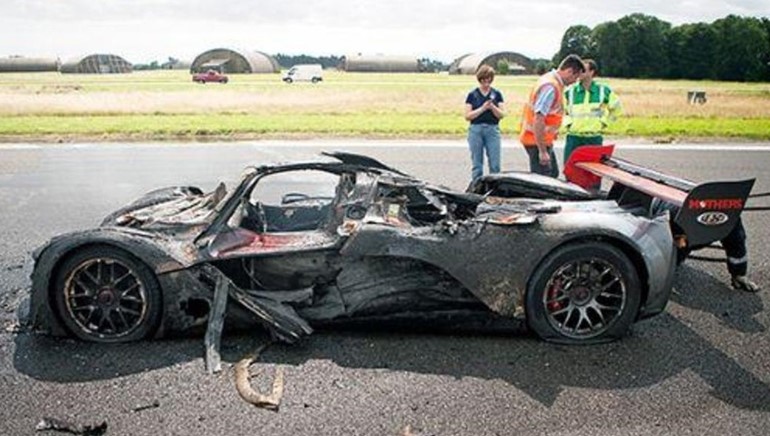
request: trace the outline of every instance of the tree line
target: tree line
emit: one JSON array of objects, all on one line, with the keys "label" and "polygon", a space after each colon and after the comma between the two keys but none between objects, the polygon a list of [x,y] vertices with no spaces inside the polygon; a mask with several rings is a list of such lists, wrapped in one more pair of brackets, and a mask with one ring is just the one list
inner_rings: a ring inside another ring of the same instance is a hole
[{"label": "tree line", "polygon": [[[273,56],[275,57],[282,69],[287,69],[297,64],[321,64],[324,69],[328,69],[339,68],[343,60],[343,56],[338,56],[334,55],[317,57],[302,54],[300,55],[290,55],[279,53]],[[438,60],[425,57],[418,59],[421,71],[430,72],[445,71],[448,69],[448,65]]]},{"label": "tree line", "polygon": [[674,26],[655,17],[639,13],[635,13],[614,21],[602,23],[592,28],[585,25],[573,25],[564,32],[559,51],[552,60],[555,65],[565,56],[571,53],[596,60],[602,75],[615,77],[636,78],[702,79],[751,82],[770,81],[770,19],[729,15],[710,23],[693,23]]}]

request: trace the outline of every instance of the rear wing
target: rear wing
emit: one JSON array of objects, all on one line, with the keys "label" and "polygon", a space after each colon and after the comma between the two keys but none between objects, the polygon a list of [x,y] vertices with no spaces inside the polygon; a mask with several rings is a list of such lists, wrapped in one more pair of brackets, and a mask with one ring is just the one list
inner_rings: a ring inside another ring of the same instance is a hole
[{"label": "rear wing", "polygon": [[671,210],[673,217],[673,223],[680,227],[684,233],[687,245],[693,247],[706,245],[724,238],[732,231],[745,207],[746,201],[754,184],[755,179],[735,181],[720,181],[697,184],[688,180],[672,176],[613,157],[614,146],[602,146],[580,147],[573,152],[565,166],[564,172],[567,180],[584,187],[594,186],[602,179],[613,182],[607,196],[622,206],[640,206],[652,211],[655,199],[668,203],[663,206]]}]

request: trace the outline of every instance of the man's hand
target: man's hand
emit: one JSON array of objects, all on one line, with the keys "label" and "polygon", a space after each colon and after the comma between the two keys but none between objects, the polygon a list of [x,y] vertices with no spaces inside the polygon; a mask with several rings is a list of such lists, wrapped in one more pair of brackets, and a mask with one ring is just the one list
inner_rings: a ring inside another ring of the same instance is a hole
[{"label": "man's hand", "polygon": [[549,147],[545,141],[545,115],[536,112],[534,126],[534,133],[536,144],[537,144],[539,161],[540,165],[547,168],[551,166],[551,161],[549,151]]}]

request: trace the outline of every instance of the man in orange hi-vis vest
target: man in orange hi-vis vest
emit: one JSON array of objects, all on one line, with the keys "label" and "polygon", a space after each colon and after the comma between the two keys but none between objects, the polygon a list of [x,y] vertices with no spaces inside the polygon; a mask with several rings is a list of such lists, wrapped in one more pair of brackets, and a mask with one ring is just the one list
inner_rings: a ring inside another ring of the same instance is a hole
[{"label": "man in orange hi-vis vest", "polygon": [[558,178],[559,169],[553,149],[553,143],[557,136],[563,117],[563,92],[565,87],[577,81],[580,76],[585,70],[585,65],[578,55],[569,55],[562,60],[557,70],[553,70],[541,76],[532,91],[524,108],[521,124],[520,140],[524,146],[529,156],[530,166],[530,171],[536,173]]}]

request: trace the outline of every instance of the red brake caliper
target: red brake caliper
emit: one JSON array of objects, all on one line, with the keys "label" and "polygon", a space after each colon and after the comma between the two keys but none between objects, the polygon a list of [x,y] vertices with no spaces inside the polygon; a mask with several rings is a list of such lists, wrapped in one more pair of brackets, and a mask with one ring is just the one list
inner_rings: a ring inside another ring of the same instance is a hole
[{"label": "red brake caliper", "polygon": [[547,307],[550,312],[554,312],[559,310],[563,308],[563,304],[558,301],[554,301],[561,292],[561,284],[560,280],[555,280],[552,286],[548,289],[547,294]]}]

